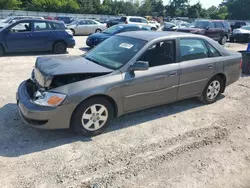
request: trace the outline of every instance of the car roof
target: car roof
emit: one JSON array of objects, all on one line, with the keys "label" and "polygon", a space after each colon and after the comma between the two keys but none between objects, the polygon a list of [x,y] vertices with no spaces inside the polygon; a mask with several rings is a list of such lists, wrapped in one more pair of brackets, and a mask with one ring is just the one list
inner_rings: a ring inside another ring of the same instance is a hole
[{"label": "car roof", "polygon": [[63,23],[63,22],[55,20],[49,20],[35,19],[21,19],[23,20],[19,20],[14,23],[26,21],[31,21],[44,22],[48,22],[59,23]]},{"label": "car roof", "polygon": [[[143,40],[150,41],[158,38],[165,37],[173,38],[174,37],[188,36],[192,37],[196,36],[196,35],[188,33],[176,32],[164,32],[148,31],[134,31],[132,32],[126,32],[118,34],[119,36],[123,36],[128,37],[135,38]],[[199,35],[199,37],[203,37],[201,36]]]}]

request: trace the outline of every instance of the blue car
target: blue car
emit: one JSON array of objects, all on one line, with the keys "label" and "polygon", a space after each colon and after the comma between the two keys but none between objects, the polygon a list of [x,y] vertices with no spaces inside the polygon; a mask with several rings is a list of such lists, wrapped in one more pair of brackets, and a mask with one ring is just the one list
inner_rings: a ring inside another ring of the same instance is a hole
[{"label": "blue car", "polygon": [[133,31],[147,30],[151,30],[151,28],[146,26],[142,26],[131,24],[118,24],[120,25],[115,25],[107,29],[100,33],[95,33],[91,35],[87,38],[86,43],[88,46],[92,48],[93,47],[105,40],[116,34],[124,32]]},{"label": "blue car", "polygon": [[0,29],[0,56],[4,55],[5,52],[17,52],[44,51],[48,51],[53,50],[54,53],[58,54],[65,53],[68,48],[73,48],[75,45],[75,41],[73,37],[72,32],[66,28],[64,24],[56,21],[40,20],[29,19],[27,20],[21,20],[14,23],[4,28]]}]

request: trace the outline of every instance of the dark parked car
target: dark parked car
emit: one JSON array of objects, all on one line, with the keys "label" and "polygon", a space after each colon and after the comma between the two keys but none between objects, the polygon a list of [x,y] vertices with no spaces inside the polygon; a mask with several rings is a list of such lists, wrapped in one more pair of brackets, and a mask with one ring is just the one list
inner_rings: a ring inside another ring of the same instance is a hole
[{"label": "dark parked car", "polygon": [[163,32],[141,31],[135,31],[121,33],[111,37],[100,44],[83,56],[63,56],[41,57],[37,58],[32,78],[21,83],[18,89],[17,98],[18,106],[21,118],[26,123],[38,128],[49,129],[56,129],[71,128],[77,132],[89,136],[95,135],[101,133],[108,125],[112,118],[118,117],[124,114],[144,109],[155,106],[189,98],[198,97],[203,103],[210,104],[216,102],[227,86],[237,81],[241,72],[240,64],[241,60],[241,54],[228,51],[212,39],[200,35],[196,35],[174,32]]},{"label": "dark parked car", "polygon": [[169,22],[165,22],[164,25],[165,26],[161,29],[164,31],[176,31],[177,30],[177,26],[173,23]]},{"label": "dark parked car", "polygon": [[109,28],[100,33],[95,33],[91,35],[87,38],[86,43],[89,47],[93,47],[105,40],[116,34],[124,32],[133,31],[147,30],[151,30],[151,28],[149,27],[136,25],[130,24],[119,24],[121,25],[116,25]]},{"label": "dark parked car", "polygon": [[109,27],[119,24],[120,20],[120,18],[118,19],[109,19],[106,21],[107,27]]},{"label": "dark parked car", "polygon": [[53,19],[64,22],[65,24],[69,24],[75,20],[76,19],[74,19],[70,17],[62,16],[58,16],[60,17],[56,17]]},{"label": "dark parked car", "polygon": [[250,25],[249,25],[236,29],[234,29],[230,37],[230,42],[238,41],[243,42],[250,42]]},{"label": "dark parked car", "polygon": [[17,52],[40,51],[47,51],[52,50],[56,53],[65,53],[68,48],[72,48],[76,45],[71,31],[66,29],[63,23],[55,21],[41,20],[36,20],[32,19],[30,20],[24,20],[18,21],[12,24],[11,25],[0,30],[0,56],[7,52]]},{"label": "dark parked car", "polygon": [[228,22],[227,21],[219,20],[198,20],[191,24],[191,26],[187,28],[181,28],[176,31],[183,32],[188,32],[190,33],[204,35],[213,39],[216,41],[217,41],[222,45],[224,45],[226,43],[230,36],[231,30],[231,28]]},{"label": "dark parked car", "polygon": [[247,24],[247,23],[242,21],[239,21],[235,22],[235,23],[231,25],[231,28],[232,30],[240,28],[243,26],[246,26]]}]

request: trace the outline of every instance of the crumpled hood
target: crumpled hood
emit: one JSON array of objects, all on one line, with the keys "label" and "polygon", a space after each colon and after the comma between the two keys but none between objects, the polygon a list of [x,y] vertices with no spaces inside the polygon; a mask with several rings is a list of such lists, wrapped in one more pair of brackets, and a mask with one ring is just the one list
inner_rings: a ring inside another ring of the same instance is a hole
[{"label": "crumpled hood", "polygon": [[48,87],[50,84],[53,78],[53,76],[60,75],[72,74],[89,73],[108,73],[114,71],[111,69],[109,69],[90,61],[80,56],[50,56],[48,57],[38,57],[35,65],[34,74],[36,80],[39,84],[40,86],[44,87]]}]

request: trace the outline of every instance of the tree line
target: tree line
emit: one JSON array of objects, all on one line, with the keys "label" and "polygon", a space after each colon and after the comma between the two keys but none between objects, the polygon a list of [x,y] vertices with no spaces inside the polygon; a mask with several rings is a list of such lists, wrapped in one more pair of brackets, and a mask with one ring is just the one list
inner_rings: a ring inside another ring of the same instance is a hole
[{"label": "tree line", "polygon": [[103,0],[101,3],[101,0],[0,0],[0,9],[21,10],[51,12],[77,13],[84,14],[97,14],[120,15],[138,15],[142,16],[181,17],[197,18],[224,19],[239,19],[246,20],[250,19],[250,0],[223,0],[218,7],[214,6],[207,9],[203,8],[201,3],[199,2],[193,5],[189,5],[189,0],[169,0],[169,4],[164,5],[162,0],[125,0],[127,1],[119,0]]}]

